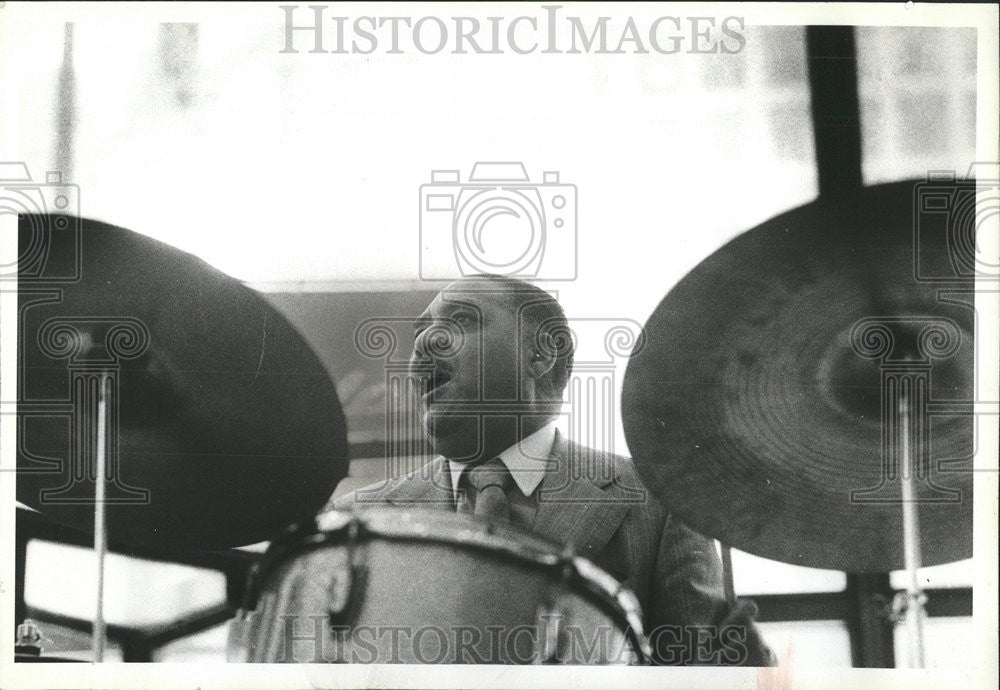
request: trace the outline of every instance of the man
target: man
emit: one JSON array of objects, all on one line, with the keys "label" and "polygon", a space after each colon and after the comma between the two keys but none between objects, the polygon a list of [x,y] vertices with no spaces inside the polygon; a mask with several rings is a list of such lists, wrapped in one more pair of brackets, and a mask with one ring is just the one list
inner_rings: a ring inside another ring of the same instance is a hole
[{"label": "man", "polygon": [[[416,384],[422,428],[439,456],[430,467],[338,499],[333,506],[340,509],[378,504],[437,507],[510,522],[575,550],[616,577],[637,595],[645,616],[644,624],[659,663],[738,663],[769,666],[775,660],[753,624],[754,604],[743,600],[730,610],[724,599],[720,564],[712,541],[692,531],[670,515],[644,490],[631,460],[582,447],[558,433],[555,422],[572,368],[574,347],[563,308],[547,293],[526,283],[506,277],[486,275],[459,280],[443,290],[415,322],[415,341],[408,372]],[[726,632],[737,643],[720,652]]]}]

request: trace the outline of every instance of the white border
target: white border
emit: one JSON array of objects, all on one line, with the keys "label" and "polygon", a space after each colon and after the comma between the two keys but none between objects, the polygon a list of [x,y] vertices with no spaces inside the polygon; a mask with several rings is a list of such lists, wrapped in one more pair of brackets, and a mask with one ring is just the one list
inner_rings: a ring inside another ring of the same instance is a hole
[{"label": "white border", "polygon": [[[983,472],[975,477],[975,542],[978,570],[974,588],[974,617],[982,645],[968,653],[963,671],[850,670],[833,673],[825,669],[794,670],[794,678],[776,678],[773,685],[752,669],[594,668],[566,667],[276,666],[208,664],[13,664],[5,653],[0,661],[0,686],[32,688],[63,687],[233,688],[252,687],[291,688],[319,686],[336,687],[592,687],[615,688],[661,687],[666,683],[684,688],[795,687],[833,688],[852,687],[995,687],[997,675],[997,485],[995,472]],[[744,16],[748,25],[846,24],[896,26],[970,26],[978,28],[977,161],[998,161],[998,14],[996,5],[927,4],[801,3],[674,3],[664,6],[664,13],[681,16]],[[138,21],[194,21],[223,20],[235,23],[280,22],[277,4],[129,3],[57,3],[33,5],[9,2],[0,8],[0,52],[7,34],[34,22],[96,20],[109,14]],[[1000,400],[996,373],[1000,354],[999,303],[997,292],[977,296],[977,309],[983,320],[979,325],[981,399]],[[5,472],[0,478],[0,610],[13,611],[14,486]],[[16,295],[0,293],[0,400],[13,399],[14,369],[16,365]],[[0,100],[0,160],[18,160],[16,93],[5,92]],[[998,418],[985,416],[980,417],[982,447],[977,460],[979,469],[997,468]],[[13,416],[0,415],[0,468],[14,467]],[[0,228],[0,262],[16,260],[16,236],[11,222]],[[0,650],[13,650],[12,628],[6,614],[0,629]],[[421,13],[456,13],[461,5],[420,3]],[[29,68],[0,55],[0,84],[10,83],[6,71]],[[600,8],[610,14],[627,13],[629,5],[608,3],[603,7],[587,4],[590,11]],[[351,14],[378,12],[378,5],[351,4]],[[1000,247],[982,247],[997,256]],[[505,5],[497,11],[509,12],[512,5]],[[386,11],[400,7],[382,4]],[[551,3],[569,7],[574,3]]]}]

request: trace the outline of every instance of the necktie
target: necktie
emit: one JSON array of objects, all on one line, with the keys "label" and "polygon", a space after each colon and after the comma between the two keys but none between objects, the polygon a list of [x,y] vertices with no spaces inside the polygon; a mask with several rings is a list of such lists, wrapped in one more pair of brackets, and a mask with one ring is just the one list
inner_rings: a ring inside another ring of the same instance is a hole
[{"label": "necktie", "polygon": [[472,488],[474,507],[471,512],[476,516],[493,521],[510,521],[511,517],[510,505],[506,492],[512,480],[510,473],[497,457],[467,470],[463,473],[461,483],[466,483],[465,496],[459,507],[460,512],[470,512],[469,489]]}]

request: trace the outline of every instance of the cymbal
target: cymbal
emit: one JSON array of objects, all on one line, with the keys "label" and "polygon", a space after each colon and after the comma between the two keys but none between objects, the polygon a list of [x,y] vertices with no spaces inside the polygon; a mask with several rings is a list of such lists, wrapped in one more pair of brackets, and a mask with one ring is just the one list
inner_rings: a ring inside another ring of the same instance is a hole
[{"label": "cymbal", "polygon": [[215,549],[259,542],[297,519],[314,515],[348,470],[345,420],[333,382],[313,351],[286,319],[257,293],[194,256],[150,238],[100,222],[55,215],[21,215],[19,223],[19,351],[17,499],[62,523],[92,531],[97,383],[102,372],[110,372],[118,387],[109,408],[107,507],[108,539],[116,543],[181,549]]},{"label": "cymbal", "polygon": [[[903,533],[899,481],[885,471],[883,449],[882,375],[892,363],[866,350],[858,335],[877,322],[890,324],[897,367],[914,372],[929,364],[929,414],[923,417],[929,437],[928,480],[916,482],[923,565],[944,563],[972,556],[972,498],[974,317],[970,278],[957,274],[953,245],[924,246],[946,233],[936,218],[914,216],[915,182],[871,186],[846,199],[816,201],[781,215],[735,238],[698,265],[667,294],[645,325],[645,346],[630,359],[623,384],[622,413],[626,438],[641,477],[662,503],[694,528],[729,545],[760,556],[799,565],[862,572],[903,568]],[[937,336],[951,343],[921,341],[924,326],[944,321]],[[921,346],[945,348],[929,357]]]}]

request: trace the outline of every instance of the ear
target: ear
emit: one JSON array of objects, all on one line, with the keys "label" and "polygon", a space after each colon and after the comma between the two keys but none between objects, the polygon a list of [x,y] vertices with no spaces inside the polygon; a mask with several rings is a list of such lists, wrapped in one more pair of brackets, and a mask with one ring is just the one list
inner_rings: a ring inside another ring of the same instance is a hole
[{"label": "ear", "polygon": [[532,378],[537,380],[540,379],[550,372],[555,365],[556,361],[555,354],[556,350],[551,334],[545,333],[540,336],[545,341],[540,344],[536,345],[528,350],[528,360],[527,364],[529,373]]}]

